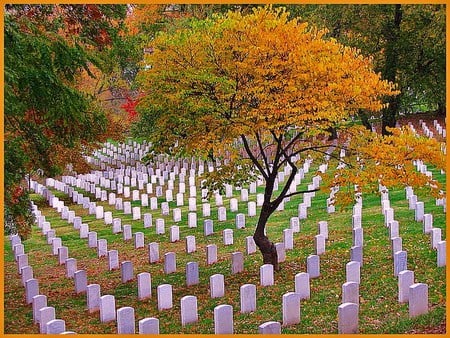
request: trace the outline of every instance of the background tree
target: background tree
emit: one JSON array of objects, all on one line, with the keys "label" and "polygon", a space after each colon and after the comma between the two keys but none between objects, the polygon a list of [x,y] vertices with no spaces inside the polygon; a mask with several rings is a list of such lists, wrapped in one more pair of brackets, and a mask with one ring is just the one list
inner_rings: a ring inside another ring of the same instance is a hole
[{"label": "background tree", "polygon": [[[138,79],[144,95],[138,106],[141,113],[140,135],[145,136],[154,144],[154,150],[177,155],[191,155],[220,160],[226,164],[216,171],[205,176],[210,192],[222,189],[224,183],[244,184],[258,175],[265,180],[264,200],[254,235],[255,242],[262,253],[264,262],[273,264],[278,269],[276,249],[263,232],[270,216],[285,198],[300,194],[305,191],[290,192],[289,188],[297,172],[300,158],[315,153],[322,155],[332,144],[324,137],[331,125],[346,129],[346,120],[362,109],[376,112],[383,108],[382,97],[396,94],[392,84],[382,80],[372,69],[371,60],[360,55],[357,50],[343,46],[332,39],[324,39],[324,33],[294,20],[289,21],[287,13],[281,9],[274,11],[270,7],[256,9],[250,16],[230,11],[226,16],[203,20],[190,19],[163,33],[158,34],[153,42],[153,53],[146,55],[145,63],[152,66],[140,72]],[[396,170],[391,157],[365,162],[352,177],[355,181],[376,166],[386,173],[383,181],[393,183],[387,178],[402,174],[407,182],[408,173],[399,167],[410,158],[401,155],[401,151],[414,153],[415,147],[409,144],[395,152],[399,165]],[[277,175],[286,165],[290,168],[285,186],[277,193],[274,188]],[[365,142],[366,147],[359,150],[360,160],[378,149]],[[392,138],[380,141],[388,144],[399,141]],[[380,177],[366,175],[378,184]],[[342,184],[342,176],[338,176],[334,182]],[[413,156],[424,156],[419,151]]]},{"label": "background tree", "polygon": [[[382,119],[382,127],[383,133],[387,133],[386,127],[395,127],[399,114],[421,111],[435,111],[440,114],[445,114],[445,6],[437,4],[400,5],[288,5],[292,15],[330,30],[328,35],[347,45],[360,49],[363,54],[374,58],[375,71],[381,72],[383,78],[398,84],[401,94],[390,98],[390,104],[383,110]],[[361,112],[361,118],[369,128],[367,114]]]},{"label": "background tree", "polygon": [[[106,62],[100,58],[108,48],[111,38],[116,30],[109,16],[112,12],[112,8],[99,6],[53,5],[14,5],[7,6],[4,18],[5,25],[4,30],[5,102],[4,106],[5,188],[5,224],[9,230],[18,232],[24,239],[28,235],[32,223],[27,190],[23,187],[25,175],[40,171],[47,176],[59,175],[68,163],[73,163],[74,170],[81,171],[88,169],[82,154],[88,154],[100,142],[105,141],[107,137],[118,137],[123,129],[122,124],[106,115],[101,106],[90,93],[78,87],[77,81],[82,71],[94,77],[95,69],[100,69]],[[119,19],[122,12],[118,12],[114,18]]]}]

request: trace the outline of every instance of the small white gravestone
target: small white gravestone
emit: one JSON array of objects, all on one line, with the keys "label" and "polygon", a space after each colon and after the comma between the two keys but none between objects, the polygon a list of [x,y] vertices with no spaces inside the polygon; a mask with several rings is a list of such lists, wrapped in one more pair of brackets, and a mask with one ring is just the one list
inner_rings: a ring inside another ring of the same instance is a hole
[{"label": "small white gravestone", "polygon": [[270,321],[262,324],[258,327],[258,333],[261,334],[281,334],[281,323],[274,321]]},{"label": "small white gravestone", "polygon": [[74,278],[75,290],[76,294],[78,294],[86,292],[87,282],[87,275],[85,270],[79,270],[74,273]]},{"label": "small white gravestone", "polygon": [[157,291],[158,309],[160,311],[167,309],[171,309],[173,305],[172,300],[172,285],[168,284],[162,284],[157,287]]},{"label": "small white gravestone", "polygon": [[233,334],[234,332],[233,313],[233,309],[231,305],[227,305],[219,305],[214,308],[214,325],[215,329],[214,334]]},{"label": "small white gravestone", "polygon": [[359,304],[359,283],[353,282],[347,282],[342,285],[342,303],[352,303]]},{"label": "small white gravestone", "polygon": [[398,273],[398,301],[399,303],[403,303],[408,302],[409,298],[409,287],[414,284],[414,272],[409,270],[404,270]]},{"label": "small white gravestone", "polygon": [[242,272],[244,269],[244,261],[243,254],[240,252],[235,252],[231,254],[232,261],[231,272],[232,274],[236,274]]},{"label": "small white gravestone", "polygon": [[263,286],[269,286],[274,285],[274,272],[273,265],[271,264],[265,264],[260,267],[260,285]]},{"label": "small white gravestone", "polygon": [[198,321],[197,300],[198,299],[194,296],[189,296],[189,295],[181,298],[180,302],[181,314],[181,320],[182,326],[186,326],[188,324],[194,323]]},{"label": "small white gravestone", "polygon": [[191,213],[188,213],[188,227],[191,228],[196,228],[197,226],[197,213],[193,212],[189,212]]},{"label": "small white gravestone", "polygon": [[210,244],[206,246],[206,262],[208,266],[217,262],[217,245],[213,244]]},{"label": "small white gravestone", "polygon": [[176,272],[176,256],[175,252],[169,252],[164,254],[164,270],[165,274],[168,274]]},{"label": "small white gravestone", "polygon": [[359,321],[359,308],[358,304],[352,303],[344,303],[338,306],[338,334],[351,334],[358,333]]},{"label": "small white gravestone", "polygon": [[245,214],[241,213],[240,213],[238,214],[237,214],[235,219],[236,227],[237,229],[241,229],[245,228]]},{"label": "small white gravestone", "polygon": [[125,283],[131,280],[133,280],[134,275],[133,270],[133,265],[131,261],[124,261],[120,263],[121,269],[121,279],[122,283]]},{"label": "small white gravestone", "polygon": [[190,286],[195,285],[199,283],[199,267],[197,262],[188,262],[186,265],[186,286]]},{"label": "small white gravestone", "polygon": [[151,298],[151,274],[147,272],[142,272],[137,275],[138,293],[138,298],[139,300],[143,300],[149,298]]},{"label": "small white gravestone", "polygon": [[285,249],[286,250],[292,250],[294,247],[293,237],[293,233],[292,229],[284,229],[283,232],[283,241]]},{"label": "small white gravestone", "polygon": [[121,308],[117,310],[117,333],[120,334],[134,334],[135,332],[135,312],[134,308],[130,307],[121,307]]},{"label": "small white gravestone", "polygon": [[310,278],[316,278],[320,276],[320,257],[317,255],[311,255],[307,257],[307,274],[308,272]]},{"label": "small white gravestone", "polygon": [[290,220],[290,229],[295,233],[300,232],[300,221],[298,217],[291,217]]},{"label": "small white gravestone", "polygon": [[87,306],[89,313],[93,313],[99,311],[100,309],[100,296],[101,298],[100,285],[98,284],[89,284],[87,287]]},{"label": "small white gravestone", "polygon": [[157,219],[156,220],[156,234],[160,235],[165,233],[165,220],[160,218],[159,218]]},{"label": "small white gravestone", "polygon": [[99,239],[97,242],[97,257],[103,257],[107,256],[107,240],[105,239]]},{"label": "small white gravestone", "polygon": [[437,244],[437,265],[438,267],[442,267],[446,266],[446,242],[445,240],[443,241],[439,241]]},{"label": "small white gravestone", "polygon": [[103,324],[104,323],[116,320],[116,306],[115,297],[112,295],[105,295],[100,297],[100,320]]},{"label": "small white gravestone", "polygon": [[257,212],[256,214],[256,202],[250,201],[252,202],[248,202],[248,215],[249,217],[253,217],[256,216]]},{"label": "small white gravestone", "polygon": [[41,308],[40,308],[38,312],[39,313],[38,315],[40,327],[40,332],[41,334],[45,334],[48,332],[46,331],[47,327],[46,324],[51,321],[55,319],[55,308],[46,306]]},{"label": "small white gravestone", "polygon": [[33,300],[33,297],[39,295],[39,284],[37,279],[33,278],[26,280],[25,283],[25,287],[26,303],[28,304],[32,304]]},{"label": "small white gravestone", "polygon": [[394,276],[397,277],[400,271],[407,270],[407,252],[405,251],[399,251],[395,253],[394,254]]},{"label": "small white gravestone", "polygon": [[241,313],[247,313],[256,311],[256,285],[252,284],[245,284],[240,287],[240,303]]},{"label": "small white gravestone", "polygon": [[360,263],[356,261],[352,261],[346,264],[346,281],[349,282],[354,282],[360,284]]},{"label": "small white gravestone", "polygon": [[315,236],[315,241],[316,255],[321,255],[325,253],[325,245],[326,239],[324,235],[320,234]]},{"label": "small white gravestone", "polygon": [[409,317],[415,317],[424,314],[428,313],[428,285],[423,283],[417,283],[409,286]]},{"label": "small white gravestone", "polygon": [[173,225],[175,226],[171,226],[169,230],[170,230],[170,242],[173,243],[179,241],[180,237],[179,232],[179,226],[177,226]]},{"label": "small white gravestone", "polygon": [[151,242],[148,246],[149,252],[149,263],[155,263],[159,261],[159,243],[155,242]]},{"label": "small white gravestone", "polygon": [[225,275],[219,274],[215,274],[210,276],[210,294],[211,298],[218,298],[223,297],[225,293],[224,276]]},{"label": "small white gravestone", "polygon": [[176,223],[181,221],[182,217],[182,213],[180,208],[177,208],[173,209],[173,221]]},{"label": "small white gravestone", "polygon": [[431,237],[430,235],[431,242],[431,246],[433,249],[437,249],[438,244],[441,240],[442,232],[441,228],[432,228],[431,231]]},{"label": "small white gravestone", "polygon": [[226,229],[224,230],[223,231],[223,244],[226,245],[233,245],[233,230],[231,229]]},{"label": "small white gravestone", "polygon": [[282,296],[282,308],[283,322],[283,326],[287,326],[294,325],[300,323],[300,295],[296,293],[292,292],[288,292]]},{"label": "small white gravestone", "polygon": [[207,236],[212,235],[213,233],[213,221],[209,219],[205,219],[207,220],[204,220],[204,235]]},{"label": "small white gravestone", "polygon": [[152,214],[148,213],[145,213],[144,216],[144,228],[152,227]]},{"label": "small white gravestone", "polygon": [[247,255],[250,255],[256,252],[256,244],[254,240],[253,236],[247,236],[246,239],[246,249]]},{"label": "small white gravestone", "polygon": [[144,318],[138,322],[139,330],[139,334],[159,334],[159,319],[152,317],[148,318]]},{"label": "small white gravestone", "polygon": [[66,273],[66,277],[69,278],[73,278],[74,276],[75,271],[77,271],[77,260],[73,258],[69,258],[65,260]]},{"label": "small white gravestone", "polygon": [[300,295],[300,299],[309,299],[310,297],[310,278],[308,273],[299,273],[295,275],[295,292]]},{"label": "small white gravestone", "polygon": [[191,235],[188,236],[187,235],[185,240],[186,244],[186,252],[188,253],[192,253],[196,251],[196,241],[195,236]]},{"label": "small white gravestone", "polygon": [[39,310],[45,307],[47,307],[47,296],[43,295],[37,295],[33,297],[32,305],[33,321],[36,324],[40,322],[40,319],[39,314],[40,316]]}]

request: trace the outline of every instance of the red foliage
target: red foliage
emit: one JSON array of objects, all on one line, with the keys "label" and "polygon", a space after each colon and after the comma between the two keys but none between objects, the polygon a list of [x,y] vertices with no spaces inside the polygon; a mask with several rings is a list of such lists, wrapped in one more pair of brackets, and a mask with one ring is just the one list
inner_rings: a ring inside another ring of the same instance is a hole
[{"label": "red foliage", "polygon": [[127,102],[122,105],[121,104],[121,108],[125,110],[127,112],[129,121],[133,121],[137,119],[138,115],[137,110],[136,112],[136,107],[140,100],[140,97],[135,98],[137,99],[132,99],[131,97],[127,96],[126,99]]}]

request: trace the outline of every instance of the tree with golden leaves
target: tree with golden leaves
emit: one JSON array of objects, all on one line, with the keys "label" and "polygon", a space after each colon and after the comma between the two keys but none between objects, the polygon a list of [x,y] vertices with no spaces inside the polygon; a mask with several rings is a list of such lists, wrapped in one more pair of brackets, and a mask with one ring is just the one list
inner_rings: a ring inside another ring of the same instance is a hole
[{"label": "tree with golden leaves", "polygon": [[[201,156],[212,159],[220,159],[224,165],[216,171],[205,176],[210,191],[221,190],[225,183],[245,184],[259,175],[265,182],[264,200],[254,234],[254,239],[262,254],[264,263],[272,264],[278,269],[276,248],[264,231],[270,217],[286,197],[301,194],[307,191],[290,192],[290,188],[303,158],[315,153],[323,156],[332,145],[325,136],[330,126],[346,129],[348,125],[347,121],[361,109],[377,112],[383,108],[383,98],[396,94],[394,85],[383,80],[373,71],[371,60],[360,55],[357,50],[343,46],[334,40],[324,38],[325,32],[288,18],[288,12],[268,6],[256,9],[249,15],[234,12],[201,21],[192,19],[158,35],[153,42],[153,52],[145,58],[145,69],[137,76],[144,95],[138,106],[141,112],[140,135],[149,138],[156,150],[172,154]],[[287,166],[289,172],[285,185],[275,190],[277,175]],[[366,166],[359,166],[360,175],[353,175],[355,179],[371,169],[372,162],[366,162]],[[360,150],[359,157],[371,154],[370,143],[365,142],[366,148]],[[337,175],[334,184],[344,184],[343,176]],[[357,129],[354,136],[365,132]],[[373,177],[377,183],[381,177]]]}]

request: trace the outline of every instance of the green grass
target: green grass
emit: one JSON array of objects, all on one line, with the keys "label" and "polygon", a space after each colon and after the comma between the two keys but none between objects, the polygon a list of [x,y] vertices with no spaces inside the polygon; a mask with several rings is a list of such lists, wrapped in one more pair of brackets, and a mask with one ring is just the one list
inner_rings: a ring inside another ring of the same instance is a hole
[{"label": "green grass", "polygon": [[[108,250],[115,249],[119,251],[119,261],[132,260],[135,275],[141,272],[150,272],[152,277],[152,296],[150,300],[138,301],[136,279],[125,284],[121,283],[119,270],[109,271],[106,257],[97,258],[96,249],[88,248],[87,240],[79,239],[78,232],[47,205],[41,196],[33,195],[33,199],[69,250],[69,256],[77,259],[78,268],[87,270],[88,282],[101,284],[101,294],[115,294],[117,307],[134,306],[137,321],[146,317],[159,317],[161,333],[214,333],[213,308],[221,304],[233,305],[235,333],[256,334],[260,324],[271,320],[282,321],[281,300],[284,293],[294,290],[294,275],[306,271],[306,258],[314,253],[314,237],[317,233],[317,221],[326,220],[329,225],[329,239],[326,244],[326,252],[321,257],[321,277],[311,280],[311,298],[301,302],[301,323],[291,327],[284,327],[282,333],[337,333],[337,308],[341,303],[341,286],[345,281],[345,264],[349,262],[352,240],[351,209],[329,214],[325,211],[327,194],[319,191],[312,200],[312,207],[308,209],[308,219],[301,221],[301,232],[294,234],[294,249],[286,252],[287,259],[275,275],[275,286],[263,287],[259,286],[259,268],[262,264],[261,254],[245,255],[245,237],[252,235],[257,218],[246,216],[246,229],[235,230],[234,220],[237,213],[246,213],[246,202],[239,202],[239,212],[227,212],[227,221],[218,223],[215,202],[211,201],[211,217],[214,221],[214,235],[205,237],[203,233],[203,221],[200,197],[197,201],[198,228],[187,228],[188,205],[183,206],[179,242],[169,244],[169,227],[173,225],[172,216],[161,216],[159,212],[144,208],[141,213],[150,212],[153,216],[153,225],[156,218],[165,218],[165,235],[156,235],[155,228],[144,228],[143,219],[134,221],[105,202],[100,203],[116,217],[122,217],[122,224],[132,224],[132,232],[144,231],[146,248],[134,249],[133,240],[124,242],[121,234],[112,234],[111,227],[98,220],[79,205],[73,204],[64,194],[54,191],[90,228],[98,233],[98,238],[108,239]],[[403,189],[390,191],[391,206],[395,209],[395,219],[399,221],[404,250],[408,252],[408,268],[414,271],[416,282],[428,283],[430,313],[411,320],[408,315],[408,305],[397,303],[397,281],[393,274],[393,264],[388,234],[381,211],[380,197],[375,195],[363,195],[362,223],[364,231],[364,264],[361,271],[359,333],[403,333],[435,326],[445,322],[446,277],[444,268],[436,268],[436,252],[430,248],[429,236],[422,233],[422,224],[414,221],[414,212],[409,210]],[[49,306],[56,307],[56,317],[66,320],[66,329],[81,333],[116,333],[116,323],[100,323],[98,313],[90,314],[86,311],[86,295],[75,295],[73,280],[65,278],[65,266],[60,266],[38,228],[34,226],[32,237],[23,243],[35,276],[39,281],[41,294],[47,295]],[[32,324],[31,306],[25,305],[24,291],[17,273],[9,242],[5,239],[5,327],[5,333],[38,333],[38,327]],[[297,208],[303,197],[297,196],[285,205],[285,211],[274,213],[268,223],[267,234],[274,243],[282,241],[282,230],[289,227],[289,218],[297,215]],[[160,258],[168,251],[176,252],[177,272],[166,276],[163,271],[163,262],[149,265],[147,244],[154,241],[160,242]],[[180,298],[186,295],[195,295],[198,299],[199,322],[182,328],[180,318]],[[250,314],[240,314],[239,287],[247,283],[257,284],[257,310]],[[157,309],[156,287],[164,283],[173,284],[173,308],[162,312]],[[425,212],[433,214],[434,226],[442,228],[445,240],[445,215],[441,207],[436,207],[434,199],[425,195],[419,195],[419,199],[425,202]],[[226,290],[224,298],[209,299],[209,277],[216,273],[224,274]],[[185,286],[185,264],[191,261],[199,262],[200,284],[189,287]],[[231,275],[231,252],[244,251],[245,269],[241,274]],[[206,244],[217,243],[219,262],[206,266]],[[185,253],[184,237],[195,234],[197,251],[190,254]],[[229,247],[222,244],[222,231],[227,228],[234,229],[234,244]],[[299,189],[310,183],[315,170],[310,170]],[[445,185],[445,176],[434,170],[433,175]],[[256,195],[249,194],[249,201],[256,201]],[[229,210],[229,199],[224,197],[224,204]],[[234,191],[233,197],[240,199],[240,192]],[[171,210],[177,206],[175,201],[169,203]],[[175,182],[174,197],[179,185]],[[91,195],[79,189],[86,197]],[[312,169],[321,164],[316,161]]]}]

